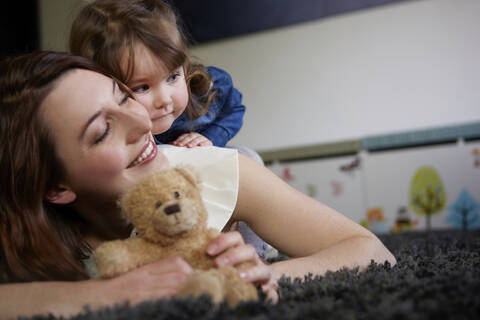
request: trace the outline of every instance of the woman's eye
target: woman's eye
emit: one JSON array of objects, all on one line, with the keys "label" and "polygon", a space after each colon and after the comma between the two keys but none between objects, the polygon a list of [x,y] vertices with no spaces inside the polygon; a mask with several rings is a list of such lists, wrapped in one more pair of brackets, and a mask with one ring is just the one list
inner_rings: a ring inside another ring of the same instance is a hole
[{"label": "woman's eye", "polygon": [[104,130],[99,137],[95,140],[94,144],[97,144],[105,140],[105,139],[108,135],[110,131],[110,124],[108,121]]},{"label": "woman's eye", "polygon": [[147,85],[142,85],[132,88],[132,91],[136,93],[141,93],[146,91],[149,90],[149,86]]},{"label": "woman's eye", "polygon": [[122,98],[122,99],[119,104],[119,105],[123,105],[128,99],[130,96],[130,94],[129,93],[125,93],[125,94]]}]

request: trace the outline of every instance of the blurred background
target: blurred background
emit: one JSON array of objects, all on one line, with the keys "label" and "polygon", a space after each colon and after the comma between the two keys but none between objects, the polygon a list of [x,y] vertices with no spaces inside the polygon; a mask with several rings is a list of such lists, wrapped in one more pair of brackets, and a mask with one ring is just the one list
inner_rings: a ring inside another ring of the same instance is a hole
[{"label": "blurred background", "polygon": [[[427,228],[480,228],[480,0],[172,0],[186,27],[192,41],[191,51],[198,62],[223,68],[231,74],[235,85],[242,93],[247,110],[243,127],[230,144],[247,146],[259,152],[268,166],[283,179],[298,189],[324,202],[378,233],[395,232]],[[70,24],[85,0],[25,0],[1,2],[2,47],[1,56],[38,49],[66,50]]]}]

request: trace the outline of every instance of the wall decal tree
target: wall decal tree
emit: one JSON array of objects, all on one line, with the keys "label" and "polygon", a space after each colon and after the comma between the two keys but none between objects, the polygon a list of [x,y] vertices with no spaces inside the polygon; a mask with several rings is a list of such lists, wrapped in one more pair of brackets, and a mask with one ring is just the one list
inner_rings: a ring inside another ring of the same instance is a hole
[{"label": "wall decal tree", "polygon": [[446,202],[446,194],[443,182],[439,174],[434,167],[424,166],[417,170],[410,184],[410,205],[413,211],[418,215],[426,217],[426,228],[429,232],[431,228],[431,217],[442,210],[445,206]]}]

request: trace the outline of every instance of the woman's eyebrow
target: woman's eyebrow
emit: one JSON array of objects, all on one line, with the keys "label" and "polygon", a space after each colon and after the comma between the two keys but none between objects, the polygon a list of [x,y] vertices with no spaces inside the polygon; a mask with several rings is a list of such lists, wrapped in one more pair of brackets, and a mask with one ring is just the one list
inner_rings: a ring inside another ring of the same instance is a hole
[{"label": "woman's eyebrow", "polygon": [[100,116],[103,112],[104,111],[103,108],[102,109],[98,111],[93,115],[91,116],[83,127],[80,134],[78,139],[81,140],[82,140],[84,136],[86,131],[91,123]]},{"label": "woman's eyebrow", "polygon": [[[103,108],[98,111],[92,116],[91,116],[83,127],[80,134],[78,139],[81,140],[82,140],[84,136],[86,131],[91,123],[100,116],[103,112],[104,111]],[[112,79],[112,95],[114,95],[116,90],[117,83],[115,79]]]}]

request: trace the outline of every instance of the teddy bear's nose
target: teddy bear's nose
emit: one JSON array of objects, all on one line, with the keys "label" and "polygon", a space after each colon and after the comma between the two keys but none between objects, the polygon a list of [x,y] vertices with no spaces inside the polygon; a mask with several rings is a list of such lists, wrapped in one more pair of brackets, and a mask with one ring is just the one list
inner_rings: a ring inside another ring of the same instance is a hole
[{"label": "teddy bear's nose", "polygon": [[165,208],[164,211],[166,215],[170,215],[176,213],[180,211],[180,206],[177,204],[173,204],[175,205],[171,205]]}]

